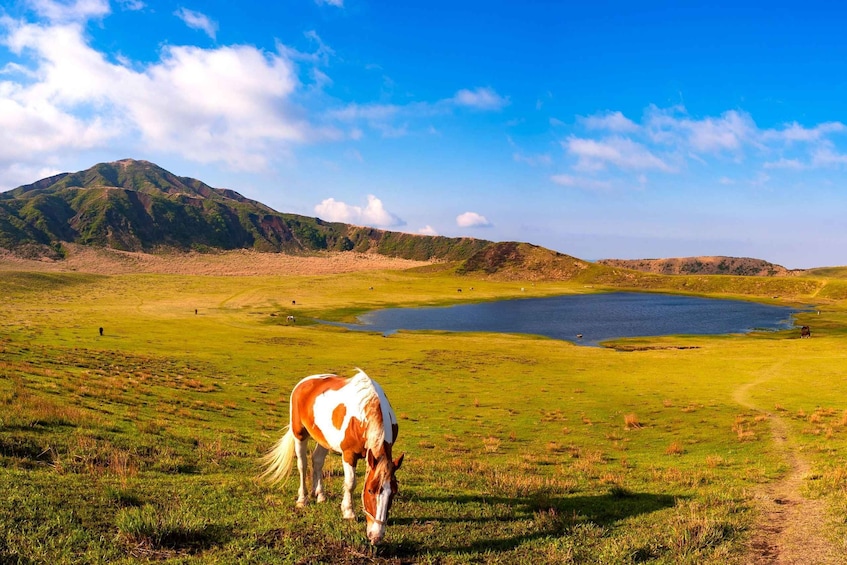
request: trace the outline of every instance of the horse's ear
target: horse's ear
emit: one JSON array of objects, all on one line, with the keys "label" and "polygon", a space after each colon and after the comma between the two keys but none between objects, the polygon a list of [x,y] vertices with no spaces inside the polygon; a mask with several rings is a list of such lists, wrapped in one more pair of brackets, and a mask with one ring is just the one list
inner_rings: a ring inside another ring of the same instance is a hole
[{"label": "horse's ear", "polygon": [[394,461],[394,468],[395,472],[400,468],[403,462],[405,456],[404,452],[398,459]]},{"label": "horse's ear", "polygon": [[376,459],[373,454],[373,453],[369,448],[366,453],[366,461],[368,465],[369,468],[372,468],[376,466]]}]

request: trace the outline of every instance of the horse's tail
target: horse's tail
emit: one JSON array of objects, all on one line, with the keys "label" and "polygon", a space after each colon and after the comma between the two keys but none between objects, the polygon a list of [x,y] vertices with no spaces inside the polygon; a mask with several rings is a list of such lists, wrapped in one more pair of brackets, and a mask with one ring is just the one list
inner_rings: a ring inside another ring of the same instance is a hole
[{"label": "horse's tail", "polygon": [[289,474],[293,466],[295,458],[295,437],[288,425],[285,433],[277,442],[274,446],[262,459],[262,463],[266,468],[263,473],[258,478],[273,483],[278,482]]}]

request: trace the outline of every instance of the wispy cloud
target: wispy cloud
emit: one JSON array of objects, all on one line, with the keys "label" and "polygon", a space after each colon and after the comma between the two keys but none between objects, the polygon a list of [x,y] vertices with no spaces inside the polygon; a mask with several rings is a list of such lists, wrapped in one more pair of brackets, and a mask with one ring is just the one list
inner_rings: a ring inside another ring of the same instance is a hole
[{"label": "wispy cloud", "polygon": [[780,130],[774,129],[767,130],[762,133],[762,137],[766,140],[784,141],[789,143],[794,142],[803,142],[807,143],[819,141],[828,135],[834,133],[841,133],[847,131],[847,126],[840,122],[826,122],[818,125],[812,128],[806,128],[796,122],[792,122]]},{"label": "wispy cloud", "polygon": [[847,154],[839,153],[828,146],[826,147],[820,147],[813,152],[811,162],[813,166],[822,167],[835,167],[845,165],[847,165]]},{"label": "wispy cloud", "polygon": [[609,181],[605,181],[589,178],[563,174],[550,176],[553,182],[562,186],[592,190],[608,190],[612,188],[612,183]]},{"label": "wispy cloud", "polygon": [[621,133],[638,131],[639,127],[636,123],[624,116],[622,112],[618,111],[611,112],[589,116],[579,117],[579,120],[586,128],[594,130],[598,129]]},{"label": "wispy cloud", "polygon": [[669,172],[674,169],[644,146],[628,138],[616,136],[598,140],[582,138],[571,136],[562,144],[566,151],[577,158],[577,162],[575,166],[577,170],[595,171],[604,169],[608,165],[613,165],[623,169],[647,170],[652,169]]},{"label": "wispy cloud", "polygon": [[218,23],[214,21],[204,14],[187,9],[183,7],[173,13],[186,24],[190,28],[202,31],[211,38],[215,40],[218,27]]},{"label": "wispy cloud", "polygon": [[367,195],[368,202],[364,207],[350,204],[330,198],[324,200],[314,208],[316,214],[323,219],[328,221],[349,223],[359,225],[379,227],[399,227],[407,224],[401,218],[386,210],[381,200],[373,195]]},{"label": "wispy cloud", "polygon": [[41,16],[54,23],[80,22],[103,17],[110,13],[109,0],[77,0],[70,2],[62,2],[51,0],[30,0],[30,4],[35,11]]},{"label": "wispy cloud", "polygon": [[513,161],[523,163],[533,167],[540,166],[550,166],[553,161],[551,155],[547,154],[527,155],[520,152],[515,152],[513,155]]},{"label": "wispy cloud", "polygon": [[432,125],[423,121],[434,117],[451,115],[459,108],[469,108],[479,111],[498,111],[508,103],[507,99],[488,88],[472,90],[460,90],[454,96],[430,102],[426,101],[417,101],[404,104],[382,103],[372,103],[366,104],[352,103],[340,108],[328,110],[327,119],[352,123],[359,123],[379,132],[384,137],[401,137],[413,131],[436,132]]},{"label": "wispy cloud", "polygon": [[457,226],[465,228],[473,228],[490,227],[494,224],[488,221],[486,217],[475,212],[471,212],[469,211],[457,216],[456,221]]},{"label": "wispy cloud", "polygon": [[[792,122],[780,127],[765,129],[759,128],[751,115],[741,110],[729,110],[716,116],[691,117],[681,105],[662,108],[650,104],[639,121],[632,120],[619,111],[607,110],[593,115],[577,117],[575,130],[561,144],[575,173],[614,173],[613,168],[624,171],[651,170],[669,174],[678,174],[688,170],[690,166],[707,167],[729,163],[739,164],[746,161],[748,170],[804,170],[847,165],[847,155],[837,151],[833,139],[847,132],[847,126],[840,122],[832,121],[810,126]],[[607,182],[601,175],[594,179],[572,174],[558,176],[554,182],[568,186],[589,187],[593,183]],[[759,187],[767,181],[763,172],[752,184]],[[566,125],[556,122],[557,128]]]},{"label": "wispy cloud", "polygon": [[768,169],[782,169],[801,170],[807,167],[803,163],[796,159],[788,159],[782,158],[776,161],[763,162],[763,168]]},{"label": "wispy cloud", "polygon": [[343,7],[343,0],[315,0],[315,3],[319,5],[328,5],[341,8]]},{"label": "wispy cloud", "polygon": [[422,228],[419,229],[417,233],[420,235],[432,236],[436,236],[439,235],[437,231],[431,226],[427,225]]},{"label": "wispy cloud", "polygon": [[473,90],[463,89],[458,91],[455,95],[452,100],[456,106],[465,107],[480,110],[499,110],[508,105],[510,101],[506,98],[501,96],[491,88],[477,88]]}]

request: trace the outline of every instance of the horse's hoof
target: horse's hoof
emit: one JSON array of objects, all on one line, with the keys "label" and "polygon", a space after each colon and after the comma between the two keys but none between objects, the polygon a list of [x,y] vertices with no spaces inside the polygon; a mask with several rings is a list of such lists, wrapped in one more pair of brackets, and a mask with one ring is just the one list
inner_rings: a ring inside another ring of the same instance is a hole
[{"label": "horse's hoof", "polygon": [[318,496],[317,494],[316,500],[318,503],[322,503],[326,501],[326,499],[325,495],[321,494],[319,494]]},{"label": "horse's hoof", "polygon": [[343,513],[343,518],[347,520],[355,520],[356,518],[355,514],[352,512],[348,513]]},{"label": "horse's hoof", "polygon": [[296,505],[297,508],[303,508],[307,505],[307,501],[305,500],[297,500]]}]

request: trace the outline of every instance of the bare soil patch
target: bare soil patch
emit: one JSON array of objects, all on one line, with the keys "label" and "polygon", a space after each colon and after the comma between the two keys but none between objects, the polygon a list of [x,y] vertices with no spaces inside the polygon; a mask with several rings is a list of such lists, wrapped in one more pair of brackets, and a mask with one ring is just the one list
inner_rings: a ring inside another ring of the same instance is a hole
[{"label": "bare soil patch", "polygon": [[137,273],[233,276],[288,275],[317,275],[380,270],[402,270],[432,264],[428,262],[388,257],[383,255],[346,252],[328,252],[311,255],[290,255],[279,253],[264,253],[248,250],[236,250],[213,253],[181,252],[153,253],[130,252],[72,244],[63,244],[68,254],[63,260],[22,258],[0,250],[0,271],[6,270],[52,272],[77,272],[110,275]]}]

